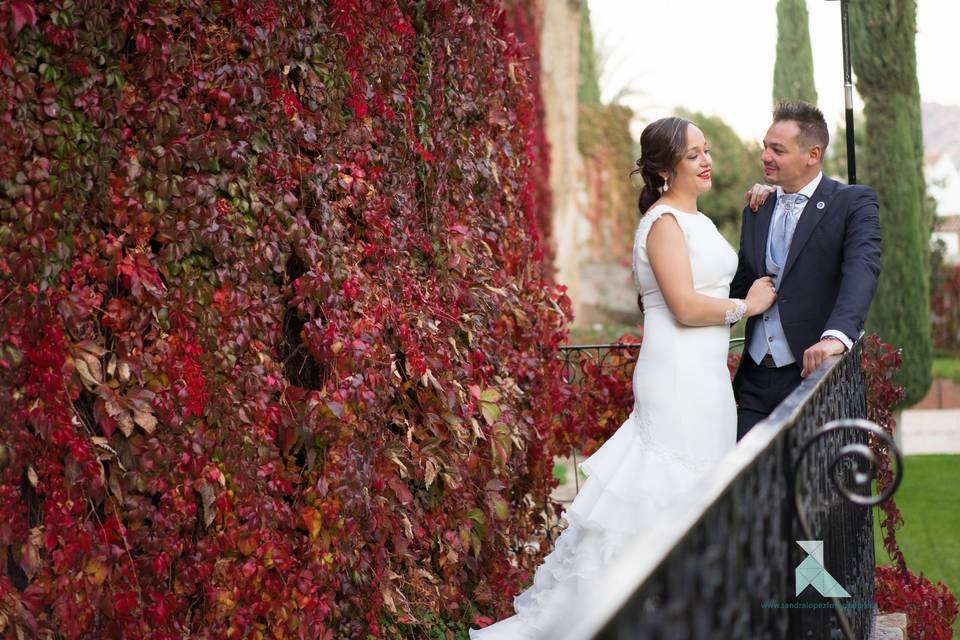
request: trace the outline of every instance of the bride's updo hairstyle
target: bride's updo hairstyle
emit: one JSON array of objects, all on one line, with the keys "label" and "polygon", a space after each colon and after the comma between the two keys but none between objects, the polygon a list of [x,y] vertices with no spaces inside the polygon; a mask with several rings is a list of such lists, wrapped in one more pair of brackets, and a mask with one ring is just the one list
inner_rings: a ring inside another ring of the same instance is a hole
[{"label": "bride's updo hairstyle", "polygon": [[636,162],[637,168],[630,173],[633,180],[637,174],[642,178],[643,184],[639,198],[639,210],[642,215],[659,197],[666,180],[659,174],[666,172],[671,178],[675,177],[675,169],[687,147],[687,131],[691,121],[678,117],[666,117],[655,121],[646,126],[640,137],[641,149],[641,156]]}]

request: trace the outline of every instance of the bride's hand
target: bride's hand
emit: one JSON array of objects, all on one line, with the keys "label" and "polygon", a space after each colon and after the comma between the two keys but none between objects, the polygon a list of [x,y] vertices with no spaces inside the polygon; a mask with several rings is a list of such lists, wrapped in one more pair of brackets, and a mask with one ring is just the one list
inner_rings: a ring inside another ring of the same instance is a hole
[{"label": "bride's hand", "polygon": [[772,306],[776,299],[776,291],[771,278],[766,276],[756,280],[750,288],[744,301],[747,306],[747,316],[753,316],[766,312]]},{"label": "bride's hand", "polygon": [[774,192],[775,188],[773,186],[761,184],[756,184],[745,193],[745,200],[752,210],[756,212],[760,206],[764,203],[770,193]]}]

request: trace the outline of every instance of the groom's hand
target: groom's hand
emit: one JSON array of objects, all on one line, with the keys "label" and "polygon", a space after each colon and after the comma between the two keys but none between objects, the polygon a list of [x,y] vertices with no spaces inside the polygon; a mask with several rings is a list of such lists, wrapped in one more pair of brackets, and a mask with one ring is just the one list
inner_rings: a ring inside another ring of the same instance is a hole
[{"label": "groom's hand", "polygon": [[844,353],[845,347],[841,341],[835,338],[828,337],[821,340],[807,349],[804,353],[803,358],[803,369],[801,373],[801,377],[805,378],[811,374],[827,357]]}]

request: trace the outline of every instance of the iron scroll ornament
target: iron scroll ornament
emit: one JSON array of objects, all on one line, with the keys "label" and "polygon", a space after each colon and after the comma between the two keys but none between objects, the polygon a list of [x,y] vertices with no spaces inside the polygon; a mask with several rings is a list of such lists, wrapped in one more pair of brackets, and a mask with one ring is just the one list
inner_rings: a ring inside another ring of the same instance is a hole
[{"label": "iron scroll ornament", "polygon": [[[896,469],[891,483],[885,490],[875,496],[870,492],[870,483],[880,465],[877,456],[868,444],[856,443],[844,445],[830,463],[828,475],[838,493],[848,502],[867,507],[879,505],[891,497],[896,491],[903,477],[903,463],[901,453],[890,435],[871,421],[864,419],[841,419],[829,422],[805,442],[797,457],[790,476],[790,491],[793,497],[794,511],[803,532],[807,540],[814,539],[808,520],[803,510],[797,490],[798,485],[797,481],[803,458],[817,441],[828,435],[844,429],[856,430],[874,436],[884,444],[892,454],[896,462]],[[841,484],[837,477],[837,468],[847,456],[854,456],[859,463],[853,475],[854,486],[861,489],[866,489],[866,493],[859,493]],[[848,618],[837,597],[831,596],[830,599],[845,636],[849,640],[856,640]]]}]

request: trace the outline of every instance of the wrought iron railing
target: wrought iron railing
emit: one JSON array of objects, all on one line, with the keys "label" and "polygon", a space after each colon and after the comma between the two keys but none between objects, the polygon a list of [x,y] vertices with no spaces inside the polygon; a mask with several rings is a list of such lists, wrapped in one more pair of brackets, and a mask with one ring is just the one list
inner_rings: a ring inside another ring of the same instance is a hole
[{"label": "wrought iron railing", "polygon": [[[868,638],[874,618],[874,551],[871,507],[894,491],[903,471],[899,454],[887,435],[867,421],[860,342],[845,356],[831,358],[809,377],[766,419],[754,427],[712,474],[708,485],[680,516],[654,523],[605,580],[601,590],[581,599],[577,624],[557,631],[557,638],[645,639],[752,638],[793,639]],[[796,568],[806,556],[799,540],[822,540],[824,566],[851,597],[827,599],[810,587],[796,596]],[[883,496],[870,496],[870,464],[875,462],[867,445],[869,437],[881,438],[896,458],[894,485]]]}]

